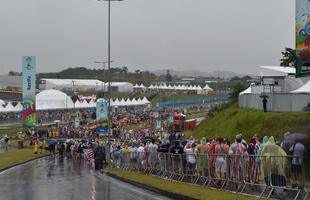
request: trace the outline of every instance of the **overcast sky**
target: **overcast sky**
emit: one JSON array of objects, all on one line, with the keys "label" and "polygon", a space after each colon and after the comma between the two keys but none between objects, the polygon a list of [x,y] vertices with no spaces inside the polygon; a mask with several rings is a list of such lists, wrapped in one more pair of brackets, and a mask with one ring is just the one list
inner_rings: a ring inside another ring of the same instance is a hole
[{"label": "overcast sky", "polygon": [[[259,65],[279,65],[280,53],[285,47],[294,47],[294,11],[295,7],[294,0],[126,0],[122,2],[112,2],[112,58],[115,62],[114,66],[127,66],[131,71],[138,68],[143,70],[170,69],[188,70],[193,69],[209,72],[216,70],[227,70],[242,73],[255,74]],[[37,72],[57,71],[70,67],[82,66],[92,68],[99,67],[92,63],[96,60],[106,60],[107,54],[107,2],[99,2],[95,0],[0,0],[0,73],[5,73],[10,70],[21,71],[21,56],[26,55],[37,55]]]}]

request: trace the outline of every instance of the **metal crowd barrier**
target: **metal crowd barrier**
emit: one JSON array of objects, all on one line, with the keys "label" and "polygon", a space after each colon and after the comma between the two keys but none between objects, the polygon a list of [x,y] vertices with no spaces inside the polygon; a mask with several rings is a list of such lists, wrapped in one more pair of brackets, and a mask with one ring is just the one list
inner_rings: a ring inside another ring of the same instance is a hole
[{"label": "metal crowd barrier", "polygon": [[187,154],[155,153],[133,152],[129,152],[113,154],[111,167],[115,167],[130,171],[137,171],[146,174],[155,175],[169,180],[185,182],[226,190],[253,195],[262,198],[277,198],[283,196],[287,199],[299,199],[303,200],[310,199],[310,157],[301,158],[290,156],[283,157],[277,156],[236,155],[220,154]]}]

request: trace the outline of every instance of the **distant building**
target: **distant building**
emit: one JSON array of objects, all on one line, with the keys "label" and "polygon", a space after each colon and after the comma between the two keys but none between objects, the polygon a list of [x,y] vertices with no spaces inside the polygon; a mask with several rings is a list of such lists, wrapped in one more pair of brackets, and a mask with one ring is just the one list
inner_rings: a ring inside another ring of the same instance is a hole
[{"label": "distant building", "polygon": [[0,98],[1,100],[10,101],[21,101],[22,97],[21,90],[22,92],[22,76],[16,76],[0,75]]},{"label": "distant building", "polygon": [[[95,91],[93,92],[102,91],[107,91],[108,89],[108,83],[105,83],[99,80],[91,79],[40,79],[39,84],[39,89],[41,90],[54,89],[64,91]],[[121,92],[132,92],[133,90],[133,84],[132,84],[128,82],[111,82],[111,89],[112,91]]]},{"label": "distant building", "polygon": [[1,90],[5,90],[9,88],[17,88],[21,89],[22,87],[22,76],[12,76],[4,75],[0,75],[0,88]]},{"label": "distant building", "polygon": [[196,79],[193,77],[182,77],[179,83],[184,84],[190,84],[190,83],[195,81]]}]

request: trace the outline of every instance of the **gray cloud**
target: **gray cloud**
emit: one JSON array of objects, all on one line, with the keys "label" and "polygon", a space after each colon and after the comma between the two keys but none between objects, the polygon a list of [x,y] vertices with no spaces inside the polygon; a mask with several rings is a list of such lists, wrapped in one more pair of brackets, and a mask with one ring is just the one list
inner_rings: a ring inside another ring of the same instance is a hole
[{"label": "gray cloud", "polygon": [[[294,12],[295,6],[293,1],[287,0],[164,0],[128,0],[121,2],[112,2],[112,56],[118,66],[127,66],[133,70],[139,68],[144,70],[165,69],[198,69],[203,71],[228,70],[244,73],[255,73],[258,65],[278,65],[282,50],[286,47],[294,47]],[[79,66],[94,67],[93,60],[105,60],[107,55],[107,3],[93,0],[0,0],[0,22],[1,26],[0,49],[0,74],[12,70],[19,70],[22,55],[37,55],[39,72],[56,71],[69,67]]]}]

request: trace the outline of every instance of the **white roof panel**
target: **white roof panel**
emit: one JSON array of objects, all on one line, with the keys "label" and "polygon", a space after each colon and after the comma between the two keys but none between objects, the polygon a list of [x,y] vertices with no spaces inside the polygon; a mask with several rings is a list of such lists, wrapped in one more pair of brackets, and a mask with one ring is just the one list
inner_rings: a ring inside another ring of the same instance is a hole
[{"label": "white roof panel", "polygon": [[260,66],[259,71],[259,73],[261,77],[276,76],[283,76],[294,75],[296,73],[296,69],[292,67],[273,66],[272,66]]}]

